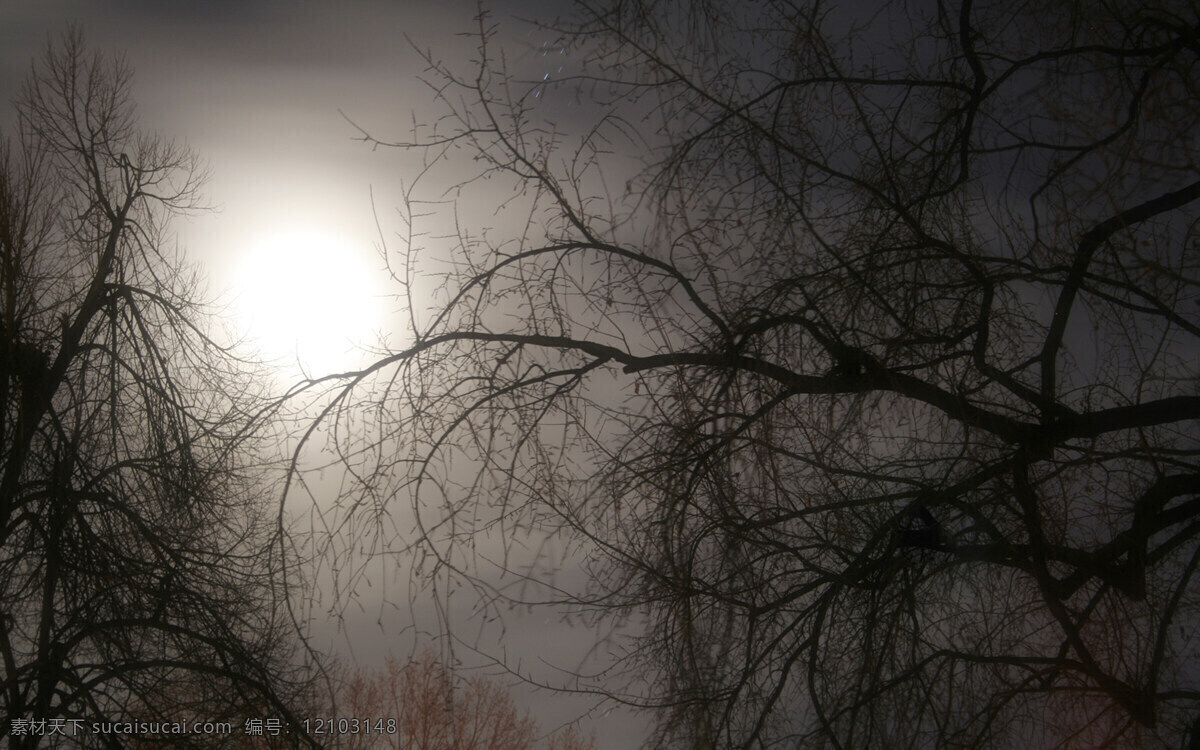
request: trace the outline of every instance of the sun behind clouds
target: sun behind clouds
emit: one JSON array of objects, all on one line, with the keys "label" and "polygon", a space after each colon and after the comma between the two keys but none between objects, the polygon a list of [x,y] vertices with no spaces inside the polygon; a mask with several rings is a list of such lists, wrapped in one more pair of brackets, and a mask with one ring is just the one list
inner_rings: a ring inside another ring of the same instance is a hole
[{"label": "sun behind clouds", "polygon": [[354,368],[361,346],[370,344],[382,322],[377,274],[369,262],[370,254],[329,232],[296,229],[270,234],[252,245],[238,268],[238,296],[236,304],[241,325],[264,355],[284,366],[300,366],[307,375],[318,376]]}]

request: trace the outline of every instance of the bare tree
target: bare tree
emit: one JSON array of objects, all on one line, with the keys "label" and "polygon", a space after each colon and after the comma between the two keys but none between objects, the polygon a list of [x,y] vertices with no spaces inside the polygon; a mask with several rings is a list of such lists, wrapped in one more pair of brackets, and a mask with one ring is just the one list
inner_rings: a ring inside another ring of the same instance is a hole
[{"label": "bare tree", "polygon": [[[338,741],[333,746],[347,750],[363,748],[395,748],[399,750],[530,750],[541,745],[552,750],[594,750],[594,743],[573,726],[553,733],[545,743],[538,743],[538,725],[529,711],[521,711],[503,685],[480,674],[465,680],[446,667],[433,652],[426,652],[419,660],[404,662],[389,656],[382,668],[373,671],[360,669],[348,674],[337,668],[337,709],[317,714],[337,717],[327,733]],[[370,727],[364,723],[368,718],[374,720]]]},{"label": "bare tree", "polygon": [[172,214],[193,207],[199,174],[190,153],[139,131],[129,97],[129,72],[124,65],[87,53],[77,32],[70,32],[37,63],[18,104],[19,128],[5,143],[0,172],[0,551],[0,707],[8,748],[54,745],[123,746],[120,735],[92,736],[92,722],[222,720],[248,713],[286,714],[291,659],[280,614],[277,568],[268,554],[271,527],[261,509],[248,407],[254,394],[249,372],[211,339],[194,277],[163,240],[163,225]]},{"label": "bare tree", "polygon": [[[465,75],[428,57],[447,117],[418,128],[410,142],[366,141],[424,153],[427,180],[466,151],[480,176],[461,185],[449,243],[437,207],[411,185],[393,274],[409,296],[407,339],[360,372],[307,384],[335,389],[318,425],[332,428],[358,483],[330,525],[376,523],[375,547],[414,551],[416,575],[441,593],[469,586],[491,603],[505,599],[487,576],[497,567],[548,583],[555,561],[516,571],[522,541],[562,529],[587,553],[592,588],[574,602],[602,614],[641,614],[649,624],[624,657],[631,683],[649,684],[643,704],[658,710],[657,747],[1150,747],[1200,741],[1196,567],[1200,562],[1200,254],[1198,250],[1200,13],[1194,3],[887,3],[855,13],[806,2],[707,3],[619,0],[582,5],[548,50],[587,58],[572,76],[549,70],[525,83],[504,68],[487,15],[481,15],[478,69]],[[640,175],[626,182],[627,154],[646,154]]]}]

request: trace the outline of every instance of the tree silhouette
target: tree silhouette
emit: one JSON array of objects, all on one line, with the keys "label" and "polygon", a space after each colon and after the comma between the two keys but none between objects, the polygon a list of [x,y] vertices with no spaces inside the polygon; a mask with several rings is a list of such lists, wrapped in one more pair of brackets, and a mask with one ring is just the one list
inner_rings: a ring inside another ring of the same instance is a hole
[{"label": "tree silhouette", "polygon": [[8,747],[121,745],[119,736],[91,737],[91,722],[217,720],[249,710],[284,715],[291,676],[273,564],[266,552],[270,528],[260,510],[248,407],[254,394],[249,372],[210,338],[193,276],[163,240],[163,226],[171,214],[193,207],[199,174],[190,153],[139,131],[129,97],[129,72],[122,64],[89,54],[75,31],[50,48],[29,77],[18,103],[18,129],[6,140],[0,164],[0,433],[0,710]]},{"label": "tree silhouette", "polygon": [[[351,674],[338,674],[337,709],[322,715],[346,717],[374,717],[376,725],[364,731],[362,723],[346,726],[347,731],[338,733],[332,746],[346,750],[373,748],[395,748],[399,750],[532,750],[536,747],[546,747],[550,750],[594,750],[594,744],[573,727],[555,733],[544,743],[539,743],[537,724],[529,712],[519,710],[509,692],[498,683],[480,675],[459,681],[433,653],[427,653],[418,660],[405,662],[389,657],[378,671],[359,669]],[[378,732],[380,719],[385,733]]]},{"label": "tree silhouette", "polygon": [[[708,3],[616,0],[579,6],[543,49],[587,60],[564,77],[509,74],[482,15],[478,68],[462,74],[430,52],[431,83],[449,113],[398,142],[362,133],[369,143],[417,151],[426,170],[408,190],[390,268],[409,298],[407,338],[360,372],[305,384],[335,389],[318,425],[338,431],[342,456],[360,482],[336,513],[377,524],[379,543],[415,553],[414,575],[445,595],[455,584],[497,604],[496,567],[551,585],[556,558],[524,570],[487,545],[517,557],[528,540],[559,529],[586,556],[592,587],[571,602],[601,614],[645,616],[647,627],[624,656],[631,685],[649,684],[644,703],[658,712],[657,747],[1075,747],[1176,745],[1200,737],[1195,661],[1200,520],[1199,402],[1200,255],[1197,251],[1200,14],[1194,4],[887,3],[853,14],[806,2]],[[418,187],[467,152],[479,176],[458,186],[454,230]],[[632,180],[629,155],[645,157]]]}]

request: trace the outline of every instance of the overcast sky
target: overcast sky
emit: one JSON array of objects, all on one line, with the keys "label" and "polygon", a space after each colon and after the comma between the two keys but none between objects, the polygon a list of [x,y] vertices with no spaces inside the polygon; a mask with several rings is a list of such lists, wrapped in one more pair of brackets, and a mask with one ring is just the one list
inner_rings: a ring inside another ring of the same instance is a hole
[{"label": "overcast sky", "polygon": [[[375,152],[354,138],[358,133],[348,118],[382,138],[403,139],[415,119],[430,119],[436,111],[431,90],[418,79],[426,65],[412,45],[430,49],[440,60],[465,66],[475,48],[461,33],[472,30],[475,2],[271,2],[118,0],[102,3],[49,0],[0,5],[0,99],[7,108],[36,55],[71,23],[79,24],[93,49],[123,54],[134,70],[135,101],[145,127],[191,146],[210,170],[202,196],[213,209],[172,225],[183,248],[206,269],[214,297],[237,295],[239,264],[250,252],[282,234],[300,232],[335,240],[343,251],[359,254],[361,261],[378,269],[378,239],[371,198],[384,215],[390,211],[404,175],[400,154]],[[516,66],[533,59],[545,33],[517,19],[554,16],[538,3],[509,1],[489,4]]]},{"label": "overcast sky", "polygon": [[[382,214],[390,213],[405,175],[403,158],[359,143],[348,117],[383,138],[405,138],[412,122],[435,114],[432,92],[418,80],[424,64],[405,36],[448,62],[467,61],[474,46],[459,33],[472,30],[475,2],[245,2],[241,0],[112,0],[103,3],[67,0],[27,0],[0,4],[0,123],[11,123],[11,100],[49,39],[77,23],[92,50],[123,55],[134,71],[134,99],[144,128],[192,147],[210,171],[202,195],[212,209],[171,225],[181,247],[208,275],[210,295],[228,302],[244,292],[239,275],[244,259],[274,239],[305,233],[328,240],[355,263],[379,269],[378,238],[371,197]],[[569,667],[570,651],[590,640],[543,614],[514,621],[508,632],[510,655],[529,663],[560,659]],[[552,19],[558,3],[516,2],[490,3],[514,66],[540,69],[539,55],[550,36],[518,18]],[[347,613],[357,656],[368,663],[387,650],[391,629],[403,627],[401,612],[380,631],[377,612]],[[611,716],[594,721],[603,748],[634,745],[643,723]],[[527,698],[544,729],[570,715],[562,704],[537,704]]]}]

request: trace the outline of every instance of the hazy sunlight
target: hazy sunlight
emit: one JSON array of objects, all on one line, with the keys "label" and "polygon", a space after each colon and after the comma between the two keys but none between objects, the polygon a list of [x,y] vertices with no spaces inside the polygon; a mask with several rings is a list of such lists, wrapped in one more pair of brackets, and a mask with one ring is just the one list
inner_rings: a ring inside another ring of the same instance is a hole
[{"label": "hazy sunlight", "polygon": [[298,363],[312,376],[353,368],[357,346],[370,343],[380,318],[375,277],[363,251],[326,232],[303,230],[273,233],[253,244],[238,269],[238,313],[244,327],[263,354],[286,366]]}]

